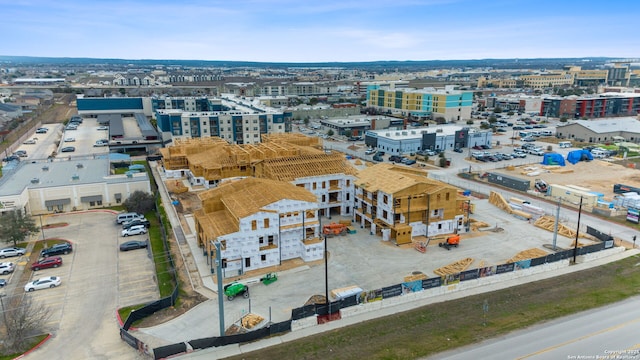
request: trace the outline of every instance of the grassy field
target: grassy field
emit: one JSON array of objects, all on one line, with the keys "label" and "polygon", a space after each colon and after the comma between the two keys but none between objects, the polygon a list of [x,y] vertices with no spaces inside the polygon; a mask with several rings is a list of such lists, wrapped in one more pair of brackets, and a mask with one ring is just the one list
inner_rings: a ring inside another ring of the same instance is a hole
[{"label": "grassy field", "polygon": [[[234,357],[229,359],[338,359],[415,359],[488,339],[541,322],[575,313],[625,299],[640,294],[640,255],[595,268],[511,288],[432,305],[355,325]],[[483,308],[485,300],[489,308],[485,320]]]}]

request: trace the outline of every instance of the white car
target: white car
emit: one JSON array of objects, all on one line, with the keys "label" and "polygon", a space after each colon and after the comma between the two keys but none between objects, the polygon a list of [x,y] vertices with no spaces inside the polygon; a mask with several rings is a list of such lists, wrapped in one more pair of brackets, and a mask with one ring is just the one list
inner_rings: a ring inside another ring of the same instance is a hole
[{"label": "white car", "polygon": [[11,273],[15,270],[15,264],[10,262],[4,262],[0,263],[0,274],[5,275]]},{"label": "white car", "polygon": [[145,226],[143,225],[136,225],[128,229],[122,230],[122,236],[125,237],[135,235],[146,234],[147,230]]},{"label": "white car", "polygon": [[24,248],[10,247],[11,248],[6,248],[0,249],[0,258],[11,257],[24,255],[26,251]]},{"label": "white car", "polygon": [[109,127],[107,126],[101,126],[96,129],[98,130],[109,130]]},{"label": "white car", "polygon": [[53,288],[59,286],[61,283],[61,278],[56,276],[52,276],[50,277],[42,278],[29,282],[24,286],[24,291],[29,292],[40,289]]},{"label": "white car", "polygon": [[29,139],[23,142],[23,144],[36,144],[37,140],[36,138],[31,138],[33,139]]},{"label": "white car", "polygon": [[67,137],[69,138],[65,138],[64,141],[65,142],[75,142],[75,138],[71,137]]}]

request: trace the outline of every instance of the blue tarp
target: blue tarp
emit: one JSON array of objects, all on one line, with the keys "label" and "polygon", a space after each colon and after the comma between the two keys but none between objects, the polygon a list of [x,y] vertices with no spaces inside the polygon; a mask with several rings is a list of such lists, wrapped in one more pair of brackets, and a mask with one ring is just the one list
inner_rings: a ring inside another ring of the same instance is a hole
[{"label": "blue tarp", "polygon": [[593,160],[593,157],[591,153],[587,150],[581,149],[582,150],[578,150],[570,151],[567,156],[567,162],[568,160],[571,164],[575,164],[580,161],[588,161]]},{"label": "blue tarp", "polygon": [[544,155],[543,160],[541,164],[548,165],[554,165],[565,166],[565,162],[564,159],[561,154],[555,153],[547,153],[545,154]]}]

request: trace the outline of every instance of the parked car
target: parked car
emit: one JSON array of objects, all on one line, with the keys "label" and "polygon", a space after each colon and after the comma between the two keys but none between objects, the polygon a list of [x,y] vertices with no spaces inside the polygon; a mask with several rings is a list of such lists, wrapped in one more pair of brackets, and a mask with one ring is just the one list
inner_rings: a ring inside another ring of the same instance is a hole
[{"label": "parked car", "polygon": [[408,159],[408,160],[404,162],[407,165],[412,165],[416,163],[416,160],[412,159]]},{"label": "parked car", "polygon": [[56,287],[61,285],[61,278],[56,276],[50,276],[52,277],[41,278],[30,282],[25,285],[24,290],[28,292],[41,289],[52,288]]},{"label": "parked car", "polygon": [[21,157],[26,157],[28,156],[26,150],[18,150],[13,153],[13,155],[15,155]]},{"label": "parked car", "polygon": [[41,134],[46,134],[48,130],[49,129],[41,127],[36,130],[36,133]]},{"label": "parked car", "polygon": [[78,126],[76,124],[70,123],[71,124],[67,125],[65,129],[68,130],[77,130]]},{"label": "parked car", "polygon": [[15,270],[15,264],[10,262],[4,262],[0,263],[0,274],[5,275],[11,273]]},{"label": "parked car", "polygon": [[99,130],[109,130],[109,127],[107,126],[100,126],[96,129]]},{"label": "parked car", "polygon": [[59,256],[55,256],[53,257],[49,257],[41,259],[37,261],[31,265],[31,269],[34,271],[39,271],[40,269],[51,268],[56,268],[62,265],[63,262],[61,257]]},{"label": "parked car", "polygon": [[377,154],[381,156],[384,156],[385,154],[385,152],[383,151],[378,151],[378,153]]},{"label": "parked car", "polygon": [[64,142],[75,142],[75,138],[73,137],[68,137],[64,139]]},{"label": "parked car", "polygon": [[20,157],[16,155],[12,155],[10,156],[6,157],[2,160],[5,162],[18,161],[20,161]]},{"label": "parked car", "polygon": [[98,140],[98,142],[97,140],[93,146],[96,147],[101,147],[108,146],[108,141],[106,141]]},{"label": "parked car", "polygon": [[146,241],[129,241],[125,242],[120,245],[120,251],[126,251],[138,249],[147,248],[148,244],[148,241],[144,240]]},{"label": "parked car", "polygon": [[452,151],[459,153],[463,153],[463,149],[461,148],[456,148]]},{"label": "parked car", "polygon": [[526,158],[526,153],[518,151],[517,151],[512,154],[514,157],[521,158]]},{"label": "parked car", "polygon": [[143,225],[137,225],[128,229],[122,230],[122,236],[125,237],[135,235],[146,234],[147,230],[145,226]]},{"label": "parked car", "polygon": [[3,288],[6,284],[6,280],[4,279],[0,279],[0,288]]},{"label": "parked car", "polygon": [[73,247],[71,243],[59,243],[61,244],[56,244],[49,248],[43,249],[41,252],[41,257],[45,258],[51,256],[64,254],[65,255],[73,251]]},{"label": "parked car", "polygon": [[122,213],[117,215],[116,219],[116,223],[119,224],[123,224],[123,223],[131,221],[135,219],[139,219],[144,218],[144,216],[140,214],[134,212],[130,212],[128,213]]},{"label": "parked car", "polygon": [[365,151],[365,155],[371,155],[376,153],[376,150],[374,149],[368,149]]},{"label": "parked car", "polygon": [[33,139],[29,139],[23,142],[23,144],[35,144],[37,143],[37,139],[35,138],[31,138]]},{"label": "parked car", "polygon": [[400,157],[396,155],[392,155],[390,156],[389,156],[388,160],[391,162],[395,162],[396,159]]},{"label": "parked car", "polygon": [[150,221],[145,218],[138,218],[131,220],[122,224],[122,229],[127,229],[133,227],[133,226],[142,225],[149,229],[150,225]]},{"label": "parked car", "polygon": [[0,249],[0,258],[12,257],[24,255],[26,251],[24,248],[13,247],[10,247],[6,248]]},{"label": "parked car", "polygon": [[69,147],[63,147],[61,150],[61,152],[73,152],[75,151],[75,147],[71,146],[67,146]]}]

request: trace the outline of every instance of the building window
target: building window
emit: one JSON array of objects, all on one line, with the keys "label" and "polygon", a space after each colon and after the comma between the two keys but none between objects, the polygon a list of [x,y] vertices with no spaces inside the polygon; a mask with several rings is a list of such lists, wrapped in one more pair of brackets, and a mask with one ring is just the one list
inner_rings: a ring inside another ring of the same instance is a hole
[{"label": "building window", "polygon": [[447,192],[445,195],[445,200],[448,201],[449,201],[450,198],[450,194]]},{"label": "building window", "polygon": [[260,236],[262,237],[259,237],[259,245],[262,246],[265,244],[265,240],[264,237]]},{"label": "building window", "polygon": [[270,246],[274,244],[274,235],[269,235],[268,238],[268,245],[270,245]]},{"label": "building window", "polygon": [[263,254],[261,256],[261,261],[264,261],[262,262],[266,261],[266,256],[267,255]]},{"label": "building window", "polygon": [[257,222],[256,220],[252,220],[251,223],[252,230],[256,230],[257,228]]},{"label": "building window", "polygon": [[245,258],[245,268],[247,268],[251,267],[251,263],[250,258]]},{"label": "building window", "polygon": [[270,227],[269,223],[269,219],[267,218],[265,218],[263,222],[264,228],[268,228]]}]

